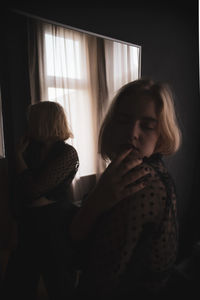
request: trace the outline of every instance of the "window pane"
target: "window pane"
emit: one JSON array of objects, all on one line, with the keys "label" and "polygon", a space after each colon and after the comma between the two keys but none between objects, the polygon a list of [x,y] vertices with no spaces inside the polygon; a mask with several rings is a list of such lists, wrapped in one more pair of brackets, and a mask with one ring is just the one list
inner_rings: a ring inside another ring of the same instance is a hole
[{"label": "window pane", "polygon": [[47,75],[50,76],[66,77],[70,78],[79,79],[81,78],[80,65],[80,45],[79,41],[75,41],[73,40],[60,37],[56,37],[49,34],[45,34],[45,42],[47,71]]}]

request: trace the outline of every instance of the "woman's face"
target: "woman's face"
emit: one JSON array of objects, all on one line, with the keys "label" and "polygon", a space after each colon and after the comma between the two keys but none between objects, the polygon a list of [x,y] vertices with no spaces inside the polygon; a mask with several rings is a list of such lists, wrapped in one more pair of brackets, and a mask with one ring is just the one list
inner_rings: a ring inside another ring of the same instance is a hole
[{"label": "woman's face", "polygon": [[116,108],[113,125],[111,131],[111,151],[113,154],[111,159],[117,154],[126,149],[133,147],[133,151],[137,156],[142,157],[147,157],[151,156],[154,152],[159,137],[158,120],[155,104],[152,98],[146,95],[144,96],[137,97],[137,100],[131,98],[131,96],[123,98]]}]

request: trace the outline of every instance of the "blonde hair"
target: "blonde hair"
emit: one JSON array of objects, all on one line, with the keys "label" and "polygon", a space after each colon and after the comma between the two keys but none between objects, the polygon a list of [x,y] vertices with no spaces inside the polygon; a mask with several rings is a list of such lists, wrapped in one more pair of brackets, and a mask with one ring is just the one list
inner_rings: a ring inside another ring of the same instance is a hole
[{"label": "blonde hair", "polygon": [[175,111],[175,107],[172,92],[168,84],[159,82],[155,82],[149,79],[141,79],[143,78],[130,82],[121,87],[113,99],[103,122],[100,129],[99,138],[99,151],[104,159],[110,158],[111,152],[110,137],[113,127],[113,119],[115,115],[116,108],[121,101],[123,101],[124,97],[132,97],[133,101],[137,99],[139,96],[146,95],[150,96],[154,101],[158,117],[159,125],[159,136],[158,141],[155,148],[154,153],[160,153],[164,155],[171,155],[175,153],[179,148],[181,143],[181,132],[178,123]]},{"label": "blonde hair", "polygon": [[66,115],[63,108],[59,103],[51,101],[43,101],[38,103],[30,105],[27,112],[28,126],[28,135],[32,138],[41,141],[45,141],[50,140],[55,141],[62,140],[66,140],[70,137],[73,137],[68,124],[67,120]]}]

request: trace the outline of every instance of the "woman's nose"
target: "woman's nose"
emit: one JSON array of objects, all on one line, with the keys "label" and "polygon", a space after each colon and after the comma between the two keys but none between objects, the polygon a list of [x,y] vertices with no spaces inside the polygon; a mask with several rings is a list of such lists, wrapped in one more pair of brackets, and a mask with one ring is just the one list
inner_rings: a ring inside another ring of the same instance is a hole
[{"label": "woman's nose", "polygon": [[138,125],[137,122],[133,122],[135,123],[130,125],[132,126],[129,126],[127,134],[128,136],[129,141],[132,143],[133,140],[137,140],[138,139],[140,134],[140,130]]},{"label": "woman's nose", "polygon": [[131,134],[131,139],[134,140],[139,138],[140,133],[140,129],[138,124],[137,123],[136,121],[132,126],[130,134]]}]

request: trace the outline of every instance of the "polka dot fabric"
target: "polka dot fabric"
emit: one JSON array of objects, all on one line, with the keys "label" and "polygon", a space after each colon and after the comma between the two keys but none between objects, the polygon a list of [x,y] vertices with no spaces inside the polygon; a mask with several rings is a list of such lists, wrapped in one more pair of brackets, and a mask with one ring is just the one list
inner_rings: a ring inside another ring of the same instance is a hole
[{"label": "polka dot fabric", "polygon": [[29,168],[19,175],[17,183],[18,185],[18,189],[23,196],[25,202],[30,203],[36,199],[47,195],[57,187],[63,182],[67,186],[71,183],[78,169],[79,163],[78,156],[75,148],[70,145],[63,142],[57,142],[51,150],[45,160],[41,164],[40,155],[40,148],[35,151],[32,150],[27,158],[26,162]]},{"label": "polka dot fabric", "polygon": [[92,286],[96,293],[104,295],[110,293],[119,286],[122,279],[129,270],[129,277],[133,278],[132,286],[134,285],[151,290],[158,289],[163,285],[176,258],[177,246],[176,198],[174,187],[171,179],[162,161],[158,155],[144,161],[140,168],[150,168],[150,175],[146,180],[146,187],[132,196],[122,201],[110,211],[103,216],[98,225],[93,244],[90,250],[90,258],[89,265],[83,277],[84,284],[86,289],[88,282]]}]

